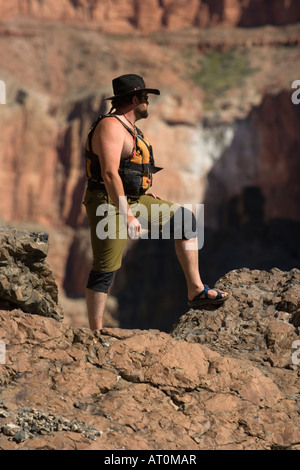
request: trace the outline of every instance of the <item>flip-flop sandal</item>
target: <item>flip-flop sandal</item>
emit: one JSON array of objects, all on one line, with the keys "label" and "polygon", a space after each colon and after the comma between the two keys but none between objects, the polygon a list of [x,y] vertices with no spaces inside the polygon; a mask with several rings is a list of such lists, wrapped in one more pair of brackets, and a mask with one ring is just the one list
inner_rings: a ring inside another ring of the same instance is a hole
[{"label": "flip-flop sandal", "polygon": [[[191,308],[201,308],[202,306],[209,305],[217,305],[221,304],[227,300],[229,296],[230,295],[227,295],[223,297],[221,293],[221,292],[216,289],[212,289],[205,285],[203,290],[191,301],[188,301],[188,306]],[[211,290],[216,290],[217,294],[217,296],[213,299],[208,297],[208,291]],[[205,297],[201,296],[205,295]]]}]

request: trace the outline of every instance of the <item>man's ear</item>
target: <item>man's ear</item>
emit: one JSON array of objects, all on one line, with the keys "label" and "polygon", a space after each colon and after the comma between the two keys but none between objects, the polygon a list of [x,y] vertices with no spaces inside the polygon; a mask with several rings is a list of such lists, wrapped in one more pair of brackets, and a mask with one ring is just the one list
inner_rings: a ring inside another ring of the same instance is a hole
[{"label": "man's ear", "polygon": [[132,101],[133,105],[138,106],[136,105],[140,104],[140,100],[139,100],[138,96],[134,95],[132,99]]}]

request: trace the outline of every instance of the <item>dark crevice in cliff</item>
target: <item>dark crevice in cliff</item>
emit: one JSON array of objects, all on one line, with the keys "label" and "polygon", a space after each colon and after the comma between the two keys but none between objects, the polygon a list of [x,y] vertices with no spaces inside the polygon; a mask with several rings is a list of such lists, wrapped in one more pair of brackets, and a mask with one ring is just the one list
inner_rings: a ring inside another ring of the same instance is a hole
[{"label": "dark crevice in cliff", "polygon": [[291,100],[291,92],[283,91],[276,95],[266,95],[260,106],[254,108],[245,120],[237,122],[234,137],[230,146],[224,149],[223,153],[213,166],[207,177],[207,189],[204,200],[207,226],[221,229],[228,225],[229,206],[233,204],[234,198],[240,199],[238,209],[240,213],[239,217],[243,220],[242,196],[246,187],[257,187],[261,194],[260,200],[250,195],[244,202],[247,206],[245,210],[258,213],[264,212],[264,220],[281,219],[300,221],[299,199],[300,195],[299,177],[300,173],[300,161],[298,157],[300,148],[300,136],[299,132],[300,118],[300,107],[293,104]]}]

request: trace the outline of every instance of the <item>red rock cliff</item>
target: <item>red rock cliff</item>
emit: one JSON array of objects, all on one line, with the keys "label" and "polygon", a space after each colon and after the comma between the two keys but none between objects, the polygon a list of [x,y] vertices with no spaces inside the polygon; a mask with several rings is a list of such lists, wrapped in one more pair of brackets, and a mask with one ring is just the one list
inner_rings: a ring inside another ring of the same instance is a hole
[{"label": "red rock cliff", "polygon": [[1,19],[5,20],[25,17],[46,20],[77,23],[100,27],[105,32],[127,32],[137,30],[147,32],[165,29],[174,30],[187,27],[205,27],[213,25],[232,26],[244,26],[248,27],[269,24],[280,25],[298,22],[300,18],[300,13],[297,0],[275,0],[271,2],[267,0],[189,0],[187,9],[187,1],[179,0],[112,0],[99,1],[82,0],[78,2],[73,2],[69,0],[63,0],[59,2],[52,0],[41,2],[37,0],[22,1],[14,0],[8,2],[1,0],[0,5]]}]

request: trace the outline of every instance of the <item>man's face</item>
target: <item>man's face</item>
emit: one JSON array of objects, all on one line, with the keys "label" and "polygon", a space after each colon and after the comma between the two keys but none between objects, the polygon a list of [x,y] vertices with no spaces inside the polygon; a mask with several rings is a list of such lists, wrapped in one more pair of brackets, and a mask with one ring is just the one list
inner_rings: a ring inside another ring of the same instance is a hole
[{"label": "man's face", "polygon": [[146,119],[148,116],[148,104],[149,106],[148,96],[146,92],[136,98],[138,99],[138,104],[136,108],[135,107],[135,112],[136,120],[142,119]]}]

